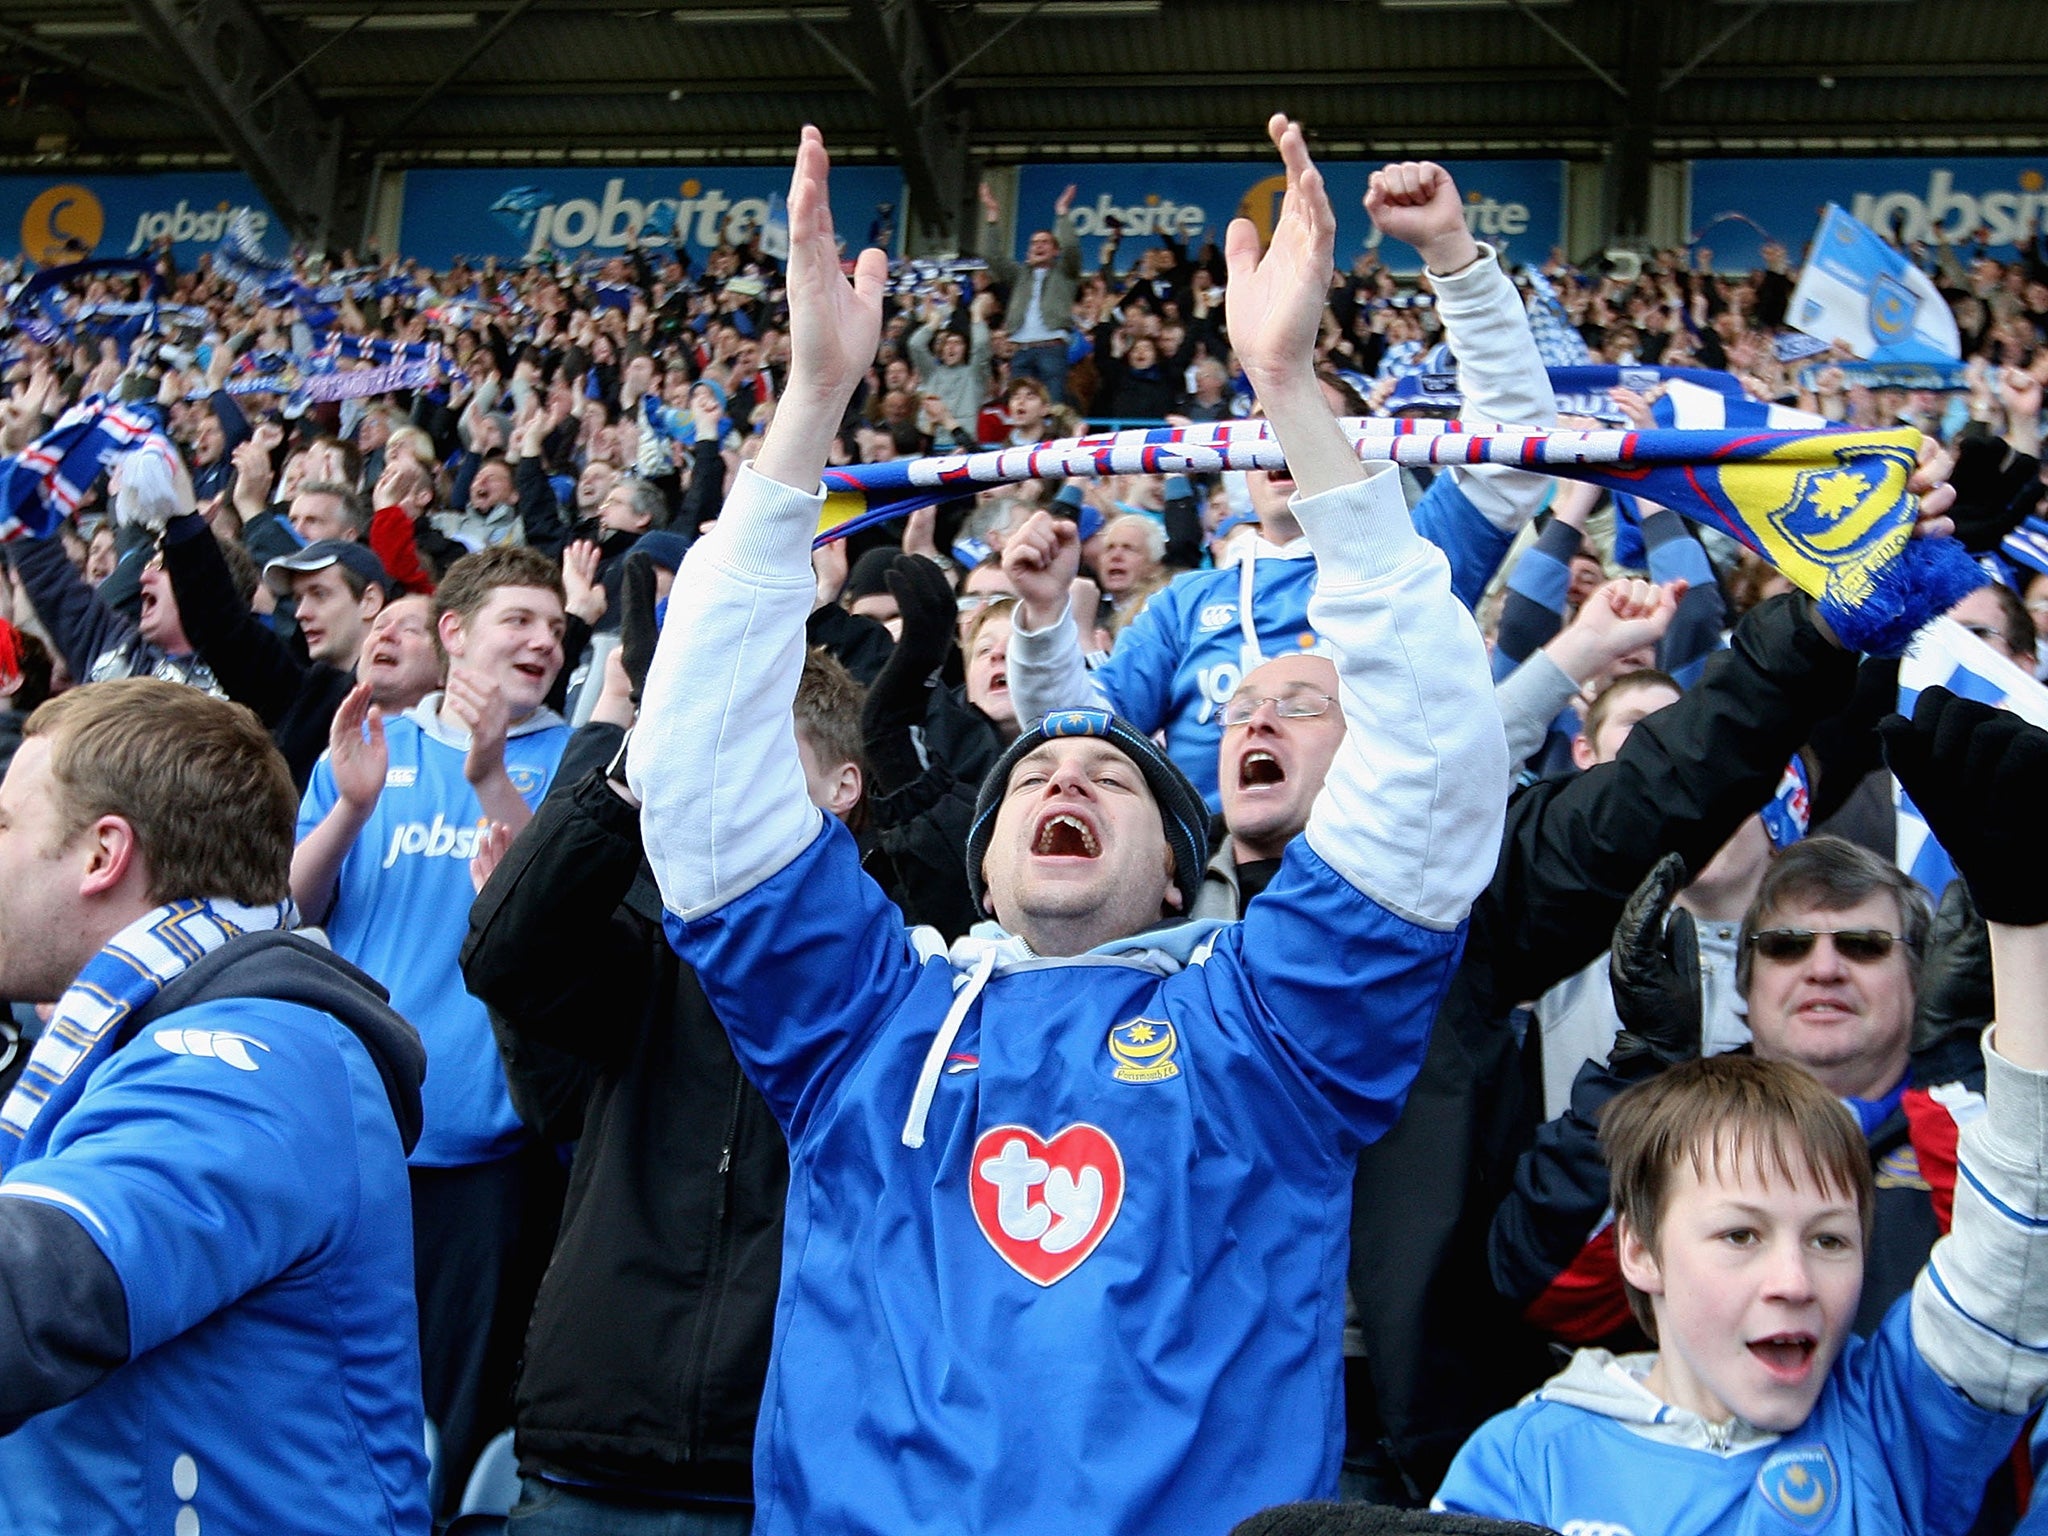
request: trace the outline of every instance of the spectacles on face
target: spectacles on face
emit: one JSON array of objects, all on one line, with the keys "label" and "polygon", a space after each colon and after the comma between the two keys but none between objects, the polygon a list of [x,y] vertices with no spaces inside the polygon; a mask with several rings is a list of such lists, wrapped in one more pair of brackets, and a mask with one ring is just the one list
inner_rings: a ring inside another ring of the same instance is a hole
[{"label": "spectacles on face", "polygon": [[1830,938],[1837,954],[1844,960],[1859,964],[1876,964],[1889,957],[1895,946],[1906,945],[1906,940],[1883,929],[1814,930],[1784,928],[1759,931],[1751,935],[1748,942],[1758,954],[1771,961],[1794,962],[1806,958],[1814,949],[1817,939],[1824,935]]},{"label": "spectacles on face", "polygon": [[1225,705],[1221,718],[1226,729],[1245,726],[1263,704],[1271,703],[1279,717],[1285,719],[1303,719],[1324,715],[1337,700],[1321,691],[1301,690],[1281,697],[1241,695],[1234,696]]}]

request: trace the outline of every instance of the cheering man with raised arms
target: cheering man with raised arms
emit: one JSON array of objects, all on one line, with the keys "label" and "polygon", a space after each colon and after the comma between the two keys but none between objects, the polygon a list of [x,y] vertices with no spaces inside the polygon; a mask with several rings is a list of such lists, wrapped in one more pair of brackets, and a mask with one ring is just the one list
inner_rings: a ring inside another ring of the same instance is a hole
[{"label": "cheering man with raised arms", "polygon": [[984,783],[969,844],[970,881],[1009,936],[941,952],[929,933],[912,934],[859,867],[855,842],[809,803],[790,720],[813,585],[808,558],[827,450],[878,338],[884,262],[867,250],[846,282],[832,236],[822,139],[806,129],[790,193],[792,370],[762,451],[680,573],[628,762],[670,930],[790,1139],[791,1183],[777,1333],[756,1453],[757,1532],[1220,1532],[1256,1508],[1334,1491],[1342,1434],[1340,1329],[1353,1155],[1397,1117],[1462,942],[1462,920],[1499,852],[1507,762],[1482,646],[1439,552],[1413,532],[1393,471],[1362,469],[1320,393],[1311,356],[1331,263],[1335,220],[1298,126],[1273,119],[1288,189],[1268,252],[1243,219],[1228,236],[1232,339],[1290,461],[1297,514],[1321,565],[1314,626],[1333,645],[1347,731],[1308,826],[1237,924],[1181,920],[1207,856],[1201,797],[1148,738],[1104,711],[1064,710],[1024,730]]}]

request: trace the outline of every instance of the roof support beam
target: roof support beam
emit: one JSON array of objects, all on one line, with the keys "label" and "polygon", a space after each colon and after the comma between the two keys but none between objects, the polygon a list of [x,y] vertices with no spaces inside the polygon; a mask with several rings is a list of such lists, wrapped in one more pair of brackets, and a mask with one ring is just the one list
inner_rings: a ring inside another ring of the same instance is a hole
[{"label": "roof support beam", "polygon": [[1627,12],[1623,35],[1623,97],[1607,163],[1603,222],[1610,238],[1641,239],[1649,229],[1651,179],[1661,95],[1662,53],[1669,0],[1634,0]]},{"label": "roof support beam", "polygon": [[872,87],[885,133],[898,152],[921,231],[934,242],[957,245],[962,231],[970,228],[978,175],[967,144],[968,124],[965,110],[948,110],[946,87],[952,75],[923,0],[853,0],[848,25],[855,56]]},{"label": "roof support beam", "polygon": [[360,223],[341,208],[340,128],[323,115],[289,59],[273,38],[251,0],[128,0],[128,8],[143,32],[177,67],[190,86],[194,105],[294,235],[320,243],[354,240]]}]

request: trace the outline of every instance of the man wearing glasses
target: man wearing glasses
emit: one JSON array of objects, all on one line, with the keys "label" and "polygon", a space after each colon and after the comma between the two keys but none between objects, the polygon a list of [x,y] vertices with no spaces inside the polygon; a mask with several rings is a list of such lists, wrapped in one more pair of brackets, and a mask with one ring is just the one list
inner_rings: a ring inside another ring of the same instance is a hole
[{"label": "man wearing glasses", "polygon": [[1207,869],[1191,915],[1234,921],[1272,879],[1288,843],[1302,831],[1347,726],[1337,700],[1338,682],[1335,664],[1324,655],[1306,654],[1269,661],[1250,673],[1221,710],[1223,737],[1217,766],[1225,836]]}]

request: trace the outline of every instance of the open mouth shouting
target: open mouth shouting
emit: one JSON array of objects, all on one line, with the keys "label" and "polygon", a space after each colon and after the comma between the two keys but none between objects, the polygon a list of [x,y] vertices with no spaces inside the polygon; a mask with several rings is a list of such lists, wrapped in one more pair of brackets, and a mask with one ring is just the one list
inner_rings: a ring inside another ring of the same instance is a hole
[{"label": "open mouth shouting", "polygon": [[1750,1341],[1748,1349],[1774,1380],[1788,1385],[1803,1382],[1811,1372],[1817,1352],[1819,1340],[1815,1335],[1801,1331],[1789,1331]]},{"label": "open mouth shouting", "polygon": [[1032,854],[1041,857],[1087,859],[1097,859],[1101,852],[1100,840],[1094,828],[1081,816],[1069,811],[1059,811],[1048,816],[1040,822],[1031,845]]},{"label": "open mouth shouting", "polygon": [[1239,764],[1238,784],[1241,789],[1281,785],[1287,777],[1284,767],[1273,753],[1264,749],[1253,749],[1245,754]]}]

